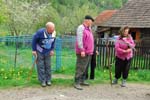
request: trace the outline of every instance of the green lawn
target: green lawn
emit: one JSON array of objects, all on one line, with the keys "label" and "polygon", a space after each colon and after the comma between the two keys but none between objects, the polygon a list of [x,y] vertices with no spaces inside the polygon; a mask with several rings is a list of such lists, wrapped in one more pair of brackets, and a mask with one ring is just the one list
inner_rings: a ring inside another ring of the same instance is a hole
[{"label": "green lawn", "polygon": [[[29,71],[30,71],[32,64],[32,54],[30,49],[24,48],[18,50],[17,67],[14,67],[14,50],[16,50],[12,47],[6,47],[2,45],[0,47],[0,88],[5,88],[16,87],[22,87],[39,86],[39,83],[37,79],[36,67],[34,70],[31,77],[31,80],[27,80]],[[62,54],[61,59],[62,61],[61,66],[60,68],[56,70],[56,56],[52,57],[52,69],[53,69],[52,73],[54,77],[53,77],[52,82],[54,86],[72,86],[74,80],[73,79],[75,72],[75,68],[76,58],[75,54],[73,50],[72,50],[67,49],[63,50],[61,54]],[[150,84],[150,70],[130,70],[128,81],[129,82],[141,83],[145,83]],[[97,68],[95,77],[96,76],[94,81],[90,80],[87,80],[92,84],[98,84],[105,83],[109,84],[110,83],[109,76],[109,70],[107,69]],[[112,66],[112,76],[114,76],[114,66]],[[61,75],[65,77],[61,78],[63,77],[56,77],[54,76]]]}]

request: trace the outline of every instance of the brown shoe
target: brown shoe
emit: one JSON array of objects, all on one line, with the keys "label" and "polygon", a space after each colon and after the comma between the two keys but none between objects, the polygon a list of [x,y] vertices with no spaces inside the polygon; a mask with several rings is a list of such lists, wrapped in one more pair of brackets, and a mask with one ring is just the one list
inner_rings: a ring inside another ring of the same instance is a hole
[{"label": "brown shoe", "polygon": [[79,90],[83,90],[83,88],[79,85],[81,84],[76,84],[75,82],[74,87],[75,88]]},{"label": "brown shoe", "polygon": [[85,82],[81,82],[80,85],[87,86],[89,86],[89,83]]}]

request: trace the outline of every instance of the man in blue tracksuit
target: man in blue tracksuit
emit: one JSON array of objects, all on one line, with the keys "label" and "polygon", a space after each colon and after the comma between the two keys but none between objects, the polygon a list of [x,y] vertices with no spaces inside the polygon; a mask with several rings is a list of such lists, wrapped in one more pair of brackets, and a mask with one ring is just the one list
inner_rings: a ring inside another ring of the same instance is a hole
[{"label": "man in blue tracksuit", "polygon": [[37,31],[34,35],[32,41],[32,54],[37,57],[37,64],[38,78],[41,83],[41,84],[44,88],[46,85],[50,86],[51,84],[51,56],[54,55],[54,51],[55,35],[56,35],[55,31],[55,27],[54,23],[50,22],[47,22],[46,24],[46,28],[42,28]]}]

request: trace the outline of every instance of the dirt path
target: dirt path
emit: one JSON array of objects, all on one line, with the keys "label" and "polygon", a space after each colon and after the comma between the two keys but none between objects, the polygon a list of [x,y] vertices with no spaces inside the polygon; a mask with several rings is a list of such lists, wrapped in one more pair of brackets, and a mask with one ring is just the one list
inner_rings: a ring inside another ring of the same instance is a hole
[{"label": "dirt path", "polygon": [[108,83],[107,85],[101,84],[97,85],[93,85],[88,87],[84,87],[84,90],[77,90],[72,87],[59,87],[53,86],[44,88],[40,87],[36,87],[20,88],[16,88],[10,89],[0,90],[0,100],[150,100],[150,85],[136,84],[128,84],[128,87],[124,88],[123,88],[118,85],[111,87]]}]

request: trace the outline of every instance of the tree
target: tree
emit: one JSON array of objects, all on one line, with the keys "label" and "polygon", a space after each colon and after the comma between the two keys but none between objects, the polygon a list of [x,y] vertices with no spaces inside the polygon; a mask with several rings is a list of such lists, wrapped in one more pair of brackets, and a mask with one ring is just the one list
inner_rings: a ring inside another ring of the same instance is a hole
[{"label": "tree", "polygon": [[0,0],[0,24],[4,23],[7,19],[7,17],[5,15],[6,11],[6,7],[2,1],[3,0]]},{"label": "tree", "polygon": [[[94,17],[97,15],[99,9],[94,4],[88,3],[81,5],[79,4],[81,3],[76,3],[70,7],[70,5],[67,6],[63,5],[59,5],[57,12],[59,13],[60,18],[60,22],[58,22],[59,24],[58,23],[59,28],[58,31],[63,34],[64,33],[70,33],[70,32],[74,34],[75,34],[75,31],[78,25],[82,23],[84,16],[88,14]],[[78,2],[80,2],[79,0]]]},{"label": "tree", "polygon": [[8,27],[10,30],[12,36],[16,36],[15,40],[16,40],[15,42],[16,48],[15,52],[14,67],[16,67],[17,58],[18,48],[18,44],[19,44],[18,40],[18,36],[24,34],[22,33],[28,34],[33,32],[33,31],[36,27],[37,23],[40,23],[42,18],[43,19],[45,18],[49,15],[48,14],[44,12],[47,8],[48,6],[49,8],[50,4],[45,4],[39,5],[39,3],[37,2],[27,3],[29,2],[21,2],[17,0],[12,0],[14,1],[8,1],[10,2],[5,1],[7,10],[7,11],[6,15],[7,14],[9,19],[7,23]]},{"label": "tree", "polygon": [[6,25],[10,31],[10,35],[15,36],[26,34],[31,34],[37,30],[38,28],[43,27],[47,21],[53,21],[56,25],[56,29],[58,33],[63,33],[61,34],[68,32],[73,31],[76,29],[77,25],[81,23],[83,19],[83,17],[87,14],[89,14],[96,17],[100,12],[106,9],[117,9],[121,7],[122,6],[122,2],[124,3],[128,0],[0,0],[0,23],[2,23],[2,24],[7,22],[7,25]]},{"label": "tree", "polygon": [[30,34],[34,32],[37,24],[41,22],[41,20],[46,18],[46,17],[50,15],[47,13],[45,13],[45,10],[51,5],[49,4],[45,4],[39,5],[39,3],[37,2],[27,3],[29,2],[22,2],[18,0],[12,0],[14,1],[5,2],[5,3],[7,6],[7,13],[6,13],[9,19],[8,21],[8,25],[7,25],[10,31],[11,31],[11,35],[14,36],[18,36],[23,34],[27,34],[31,33]]}]

